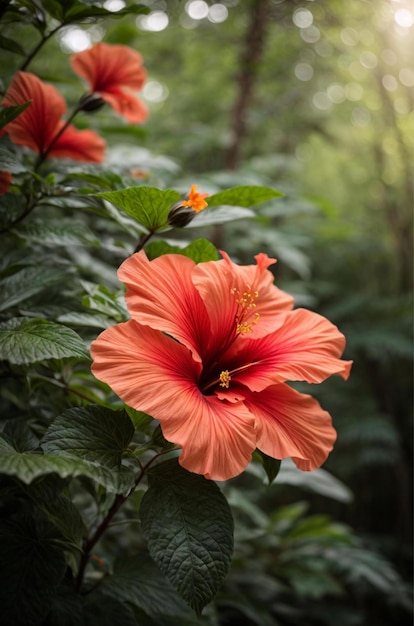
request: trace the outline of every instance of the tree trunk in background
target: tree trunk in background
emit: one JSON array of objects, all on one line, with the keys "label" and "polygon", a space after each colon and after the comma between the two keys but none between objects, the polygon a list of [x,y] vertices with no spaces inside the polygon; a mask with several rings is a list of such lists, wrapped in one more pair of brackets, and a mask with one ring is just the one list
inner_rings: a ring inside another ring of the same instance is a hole
[{"label": "tree trunk in background", "polygon": [[238,95],[231,114],[232,124],[231,128],[232,134],[231,143],[226,152],[224,162],[226,169],[236,169],[241,159],[242,148],[243,142],[248,133],[247,118],[248,109],[252,100],[253,91],[263,49],[268,10],[268,0],[253,0],[251,4],[249,20],[239,65],[239,73],[237,78],[238,86]]}]

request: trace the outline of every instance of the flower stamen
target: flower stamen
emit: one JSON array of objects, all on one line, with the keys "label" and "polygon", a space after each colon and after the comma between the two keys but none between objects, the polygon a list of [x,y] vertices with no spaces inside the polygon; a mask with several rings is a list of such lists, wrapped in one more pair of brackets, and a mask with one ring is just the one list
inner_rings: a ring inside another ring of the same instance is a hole
[{"label": "flower stamen", "polygon": [[256,312],[254,315],[254,319],[250,319],[254,309],[256,308],[256,301],[259,296],[258,290],[252,291],[252,290],[250,285],[246,284],[246,289],[241,295],[239,291],[235,286],[231,290],[232,295],[236,296],[236,302],[238,306],[238,310],[235,317],[236,327],[236,334],[244,334],[253,332],[253,327],[257,324],[260,317],[260,314]]},{"label": "flower stamen", "polygon": [[229,388],[230,380],[231,382],[231,377],[228,371],[229,370],[225,370],[221,372],[219,377],[220,381],[220,386],[224,388]]}]

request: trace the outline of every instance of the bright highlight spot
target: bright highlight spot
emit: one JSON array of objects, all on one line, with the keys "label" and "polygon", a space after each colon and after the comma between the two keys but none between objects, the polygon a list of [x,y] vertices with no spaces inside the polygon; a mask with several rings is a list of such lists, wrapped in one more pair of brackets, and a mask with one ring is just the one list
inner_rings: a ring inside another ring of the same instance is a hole
[{"label": "bright highlight spot", "polygon": [[192,19],[199,20],[206,18],[209,14],[209,8],[207,3],[203,0],[194,0],[188,3],[187,2],[185,9],[187,13]]},{"label": "bright highlight spot", "polygon": [[106,0],[103,5],[103,7],[107,10],[112,12],[116,12],[121,10],[126,7],[126,3],[122,0]]},{"label": "bright highlight spot", "polygon": [[303,8],[299,8],[293,13],[292,20],[295,25],[299,28],[304,29],[302,28],[307,28],[313,24],[313,16],[310,10]]},{"label": "bright highlight spot", "polygon": [[169,90],[163,85],[157,81],[150,81],[145,84],[142,92],[143,96],[146,100],[151,102],[158,103],[162,102],[168,98],[169,94]]},{"label": "bright highlight spot", "polygon": [[312,25],[306,28],[301,29],[300,31],[300,35],[303,40],[307,43],[316,43],[320,38],[320,32],[318,28]]},{"label": "bright highlight spot", "polygon": [[312,101],[315,108],[319,109],[320,110],[327,110],[331,108],[332,104],[326,93],[322,92],[317,92],[313,97]]},{"label": "bright highlight spot", "polygon": [[382,83],[384,87],[387,91],[392,91],[390,92],[397,90],[398,86],[398,83],[395,77],[389,74],[387,74],[382,77]]},{"label": "bright highlight spot", "polygon": [[414,23],[414,16],[409,9],[402,8],[397,10],[395,14],[394,19],[397,25],[406,28],[410,28]]},{"label": "bright highlight spot", "polygon": [[163,30],[167,27],[169,23],[169,19],[166,13],[162,11],[153,11],[147,16],[139,16],[136,21],[138,27],[143,30],[155,32],[159,32]]},{"label": "bright highlight spot", "polygon": [[408,67],[405,67],[400,70],[399,75],[399,79],[402,84],[407,87],[414,87],[414,70]]},{"label": "bright highlight spot", "polygon": [[304,82],[311,80],[313,76],[314,72],[312,66],[308,63],[301,62],[301,63],[296,64],[294,71],[296,78]]},{"label": "bright highlight spot", "polygon": [[85,50],[91,46],[92,42],[91,37],[89,33],[75,26],[73,27],[69,27],[63,30],[60,35],[60,43],[63,50],[70,53],[77,52],[81,52]]},{"label": "bright highlight spot", "polygon": [[208,18],[210,22],[215,23],[222,23],[227,19],[228,15],[228,10],[226,6],[220,3],[216,3],[211,6],[208,11]]}]

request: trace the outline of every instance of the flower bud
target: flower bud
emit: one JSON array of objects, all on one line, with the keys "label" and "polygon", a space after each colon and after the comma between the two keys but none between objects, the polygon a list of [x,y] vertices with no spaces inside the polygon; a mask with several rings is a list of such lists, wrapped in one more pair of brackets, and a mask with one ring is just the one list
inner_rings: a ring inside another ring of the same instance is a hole
[{"label": "flower bud", "polygon": [[172,205],[168,215],[168,223],[170,226],[182,228],[189,224],[193,219],[197,213],[190,207],[184,206],[182,204],[183,200],[181,200]]},{"label": "flower bud", "polygon": [[87,93],[82,96],[79,101],[78,105],[78,109],[87,112],[93,112],[98,110],[103,107],[106,103],[102,97],[97,94],[91,93]]}]

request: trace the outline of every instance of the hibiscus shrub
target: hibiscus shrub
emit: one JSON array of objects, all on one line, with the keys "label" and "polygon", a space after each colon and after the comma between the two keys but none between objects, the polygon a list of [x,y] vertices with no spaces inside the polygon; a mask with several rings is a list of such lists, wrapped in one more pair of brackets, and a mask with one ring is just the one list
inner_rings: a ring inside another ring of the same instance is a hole
[{"label": "hibiscus shrub", "polygon": [[[51,36],[73,22],[115,15],[95,2],[26,2],[5,3],[1,10],[10,34],[1,44],[24,58],[21,68],[4,76],[5,92],[1,101],[0,194],[2,251],[0,281],[1,434],[0,439],[1,498],[0,549],[2,625],[194,624],[222,586],[232,562],[234,493],[227,481],[248,470],[259,484],[274,482],[282,459],[292,458],[298,469],[285,465],[285,471],[314,470],[324,463],[337,437],[328,414],[311,395],[300,393],[287,383],[298,381],[318,383],[335,373],[347,379],[352,363],[341,359],[346,339],[327,319],[304,309],[293,309],[293,298],[275,286],[271,257],[258,253],[255,264],[239,266],[206,238],[190,237],[191,229],[253,216],[255,205],[276,201],[281,194],[272,188],[247,185],[207,191],[157,183],[160,174],[133,168],[127,163],[106,164],[104,138],[94,129],[76,127],[77,120],[109,106],[129,124],[144,123],[149,111],[136,95],[147,78],[140,53],[124,46],[100,43],[71,57],[72,70],[88,82],[89,93],[80,94],[71,114],[58,88],[27,70],[36,54],[44,54]],[[38,43],[27,54],[18,43],[19,26],[37,30]],[[133,5],[116,11],[116,15],[147,12],[145,6]],[[218,621],[211,604],[199,620],[214,625]],[[185,240],[171,241],[175,229],[185,228]],[[350,497],[337,484],[331,497]]]}]

